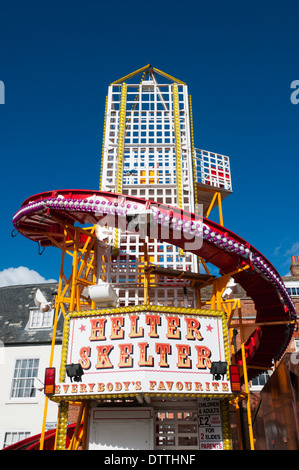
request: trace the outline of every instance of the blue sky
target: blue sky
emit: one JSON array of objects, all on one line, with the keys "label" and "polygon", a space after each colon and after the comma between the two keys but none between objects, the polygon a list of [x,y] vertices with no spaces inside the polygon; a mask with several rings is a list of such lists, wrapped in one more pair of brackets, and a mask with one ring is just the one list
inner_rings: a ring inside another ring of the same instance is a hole
[{"label": "blue sky", "polygon": [[[233,193],[224,201],[224,225],[245,239],[265,255],[283,276],[288,273],[291,255],[299,255],[298,210],[299,106],[290,101],[292,81],[299,80],[298,46],[299,42],[299,3],[295,1],[193,1],[178,2],[162,0],[158,2],[118,1],[111,2],[90,1],[2,2],[0,14],[0,79],[5,85],[5,104],[0,106],[1,204],[1,233],[0,286],[11,273],[8,283],[18,282],[20,271],[9,270],[21,266],[37,272],[45,279],[58,279],[61,252],[50,247],[39,257],[36,244],[21,236],[11,237],[13,215],[28,196],[52,189],[75,188],[98,189],[103,126],[104,102],[108,85],[113,81],[149,63],[187,83],[193,104],[195,143],[197,147],[229,155],[231,163]],[[32,279],[26,271],[24,279]]]}]

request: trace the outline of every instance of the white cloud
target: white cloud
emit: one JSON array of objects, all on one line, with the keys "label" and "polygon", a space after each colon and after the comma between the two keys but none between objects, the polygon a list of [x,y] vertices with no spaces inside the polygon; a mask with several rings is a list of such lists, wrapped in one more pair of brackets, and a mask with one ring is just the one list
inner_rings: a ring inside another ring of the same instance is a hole
[{"label": "white cloud", "polygon": [[279,260],[282,265],[286,266],[291,264],[291,257],[294,256],[299,256],[299,241],[291,242],[287,239],[284,239],[280,244],[280,245],[275,247],[273,254],[276,258],[280,258]]},{"label": "white cloud", "polygon": [[36,284],[43,283],[56,282],[56,279],[49,279],[47,280],[37,272],[26,267],[21,266],[17,268],[7,268],[0,272],[0,287],[12,285]]}]

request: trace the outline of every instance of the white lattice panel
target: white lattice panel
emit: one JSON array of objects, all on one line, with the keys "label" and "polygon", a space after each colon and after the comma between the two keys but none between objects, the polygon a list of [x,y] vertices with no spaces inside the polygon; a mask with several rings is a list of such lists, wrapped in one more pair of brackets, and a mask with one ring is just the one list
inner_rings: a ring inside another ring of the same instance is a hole
[{"label": "white lattice panel", "polygon": [[225,189],[231,191],[232,189],[231,177],[230,164],[229,157],[208,151],[205,150],[195,149],[196,153],[196,178],[198,182],[211,186]]},{"label": "white lattice panel", "polygon": [[[195,179],[206,184],[219,187],[231,186],[229,163],[229,158],[197,149],[192,156],[191,143],[191,130],[188,89],[186,85],[179,83],[169,83],[168,79],[159,77],[159,84],[153,71],[144,75],[140,83],[115,83],[110,85],[108,93],[105,135],[102,168],[101,189],[131,195],[158,202],[180,207],[193,213],[195,209],[194,184]],[[123,233],[117,238],[120,251],[117,256],[112,256],[112,247],[108,248],[108,254],[102,256],[101,263],[102,278],[112,283],[120,295],[120,305],[131,305],[142,303],[144,299],[144,278],[141,274],[144,268],[143,245],[138,236]],[[155,275],[151,275],[150,302],[163,305],[180,305],[192,307],[194,302],[194,295],[187,282]],[[161,267],[198,272],[197,258],[193,255],[186,253],[182,257],[182,252],[175,247],[156,240],[147,240],[149,262]],[[119,150],[123,134],[123,150],[120,161]],[[176,154],[179,149],[179,161]]]}]

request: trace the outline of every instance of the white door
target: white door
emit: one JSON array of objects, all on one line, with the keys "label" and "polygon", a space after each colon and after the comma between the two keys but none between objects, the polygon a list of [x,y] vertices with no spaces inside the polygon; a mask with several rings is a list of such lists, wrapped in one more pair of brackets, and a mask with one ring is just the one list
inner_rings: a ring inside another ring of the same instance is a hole
[{"label": "white door", "polygon": [[90,429],[89,450],[149,450],[153,449],[153,413],[151,408],[141,409],[136,408],[132,409],[106,409],[97,408],[92,410]]}]

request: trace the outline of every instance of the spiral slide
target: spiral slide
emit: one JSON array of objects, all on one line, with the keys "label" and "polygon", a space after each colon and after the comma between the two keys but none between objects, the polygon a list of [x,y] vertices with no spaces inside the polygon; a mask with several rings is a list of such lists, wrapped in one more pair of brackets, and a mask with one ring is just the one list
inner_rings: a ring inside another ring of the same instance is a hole
[{"label": "spiral slide", "polygon": [[[110,226],[120,226],[130,230],[129,220],[136,214],[151,214],[150,232],[151,237],[177,246],[195,254],[218,268],[221,274],[237,273],[232,275],[236,283],[240,284],[255,303],[257,328],[247,340],[245,348],[249,380],[266,369],[272,367],[272,361],[280,358],[291,340],[296,319],[295,307],[278,273],[266,258],[247,242],[227,229],[209,220],[171,206],[130,196],[121,195],[108,192],[87,190],[57,190],[38,194],[25,200],[20,209],[13,217],[13,225],[17,231],[32,240],[39,243],[41,247],[54,245],[46,234],[51,232],[51,237],[59,242],[63,233],[63,224],[96,224],[101,221]],[[241,355],[240,350],[237,354],[237,359],[241,364]],[[238,269],[248,265],[250,269]],[[189,242],[193,239],[194,243]]]},{"label": "spiral slide", "polygon": [[[1,450],[39,450],[40,444],[41,434],[36,434],[35,436],[31,436],[24,439],[8,446]],[[55,446],[56,432],[56,428],[45,432],[44,441],[44,450],[53,450]],[[76,423],[67,425],[66,438],[66,450],[70,443],[76,428]]]}]

